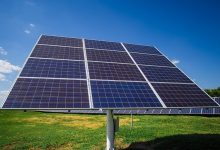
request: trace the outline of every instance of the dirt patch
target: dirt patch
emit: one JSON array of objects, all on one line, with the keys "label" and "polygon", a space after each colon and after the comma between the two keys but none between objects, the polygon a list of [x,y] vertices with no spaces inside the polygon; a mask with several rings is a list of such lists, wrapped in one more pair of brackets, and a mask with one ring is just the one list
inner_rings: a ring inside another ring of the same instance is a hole
[{"label": "dirt patch", "polygon": [[16,144],[17,143],[10,143],[12,144],[8,144],[4,146],[2,150],[13,150],[15,148]]},{"label": "dirt patch", "polygon": [[79,149],[79,145],[78,144],[66,143],[67,144],[63,144],[58,147],[52,147],[52,146],[45,149],[48,150],[66,150]]},{"label": "dirt patch", "polygon": [[96,129],[101,127],[104,126],[105,120],[105,118],[103,117],[96,117],[80,116],[72,116],[59,115],[55,116],[48,116],[34,117],[22,119],[16,120],[20,122],[25,122],[37,124],[58,124],[70,127],[76,127],[80,128],[83,127],[87,128]]},{"label": "dirt patch", "polygon": [[[122,118],[118,121],[120,121],[119,124],[122,125],[127,125],[131,124],[131,118]],[[139,119],[133,119],[133,122],[137,122],[141,120]]]},{"label": "dirt patch", "polygon": [[[21,119],[20,118],[15,121],[22,122],[26,122],[34,124],[57,124],[66,126],[71,127],[84,128],[97,129],[101,127],[105,126],[106,122],[106,117],[104,116],[83,116],[71,115],[73,116],[67,115],[59,115],[55,116],[47,116],[33,117]],[[132,120],[128,117],[129,118],[120,118],[120,125],[129,125],[131,121]],[[135,122],[139,121],[139,119],[133,119],[134,123]]]},{"label": "dirt patch", "polygon": [[129,145],[124,143],[122,138],[116,138],[115,144],[117,149],[122,149],[128,147]]}]

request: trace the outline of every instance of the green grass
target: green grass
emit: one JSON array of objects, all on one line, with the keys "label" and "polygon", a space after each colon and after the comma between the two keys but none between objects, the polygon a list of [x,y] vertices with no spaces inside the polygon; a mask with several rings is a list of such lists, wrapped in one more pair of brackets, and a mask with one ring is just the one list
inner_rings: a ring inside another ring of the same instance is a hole
[{"label": "green grass", "polygon": [[[46,149],[50,150],[57,149],[83,149],[81,150],[90,149],[105,149],[105,115],[90,115],[68,114],[51,113],[12,111],[0,110],[0,149]],[[190,147],[194,149],[200,149],[208,147],[210,149],[220,148],[220,117],[189,116],[147,115],[134,116],[134,125],[132,129],[130,126],[130,116],[126,115],[120,115],[120,130],[116,134],[116,146],[118,149],[127,147],[132,143],[133,143],[130,147],[141,146],[149,147],[152,149],[186,149]],[[132,142],[140,142],[138,143],[134,143]]]}]

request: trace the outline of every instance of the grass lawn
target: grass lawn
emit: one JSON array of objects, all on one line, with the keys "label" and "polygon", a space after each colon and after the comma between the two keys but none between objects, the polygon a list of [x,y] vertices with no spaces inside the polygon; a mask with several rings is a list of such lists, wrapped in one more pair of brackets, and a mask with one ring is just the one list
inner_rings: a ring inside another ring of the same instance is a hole
[{"label": "grass lawn", "polygon": [[[35,150],[46,149],[51,150],[58,149],[80,149],[84,150],[91,149],[96,150],[105,149],[106,134],[105,121],[105,115],[89,115],[49,113],[35,112],[31,112],[0,110],[0,149],[28,149]],[[153,150],[162,149],[171,149],[175,150],[182,149],[186,150],[189,149],[219,149],[220,145],[220,117],[189,116],[145,115],[134,116],[134,127],[130,128],[130,116],[126,115],[119,115],[120,121],[120,130],[116,134],[116,145],[117,149],[137,149],[137,147],[144,149],[149,149]]]}]

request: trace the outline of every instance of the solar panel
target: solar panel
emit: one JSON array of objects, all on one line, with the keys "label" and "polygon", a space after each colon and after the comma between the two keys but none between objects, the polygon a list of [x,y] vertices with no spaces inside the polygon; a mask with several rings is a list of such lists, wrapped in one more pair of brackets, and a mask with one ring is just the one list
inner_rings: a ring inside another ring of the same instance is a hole
[{"label": "solar panel", "polygon": [[57,45],[64,46],[79,47],[83,47],[82,42],[82,40],[80,39],[74,38],[60,37],[54,36],[50,36],[42,35],[38,43],[39,44]]},{"label": "solar panel", "polygon": [[132,44],[128,44],[124,43],[124,45],[129,52],[136,52],[141,53],[154,54],[161,55],[161,53],[155,48],[150,46],[136,45]]},{"label": "solar panel", "polygon": [[84,57],[83,50],[84,49],[80,48],[64,47],[44,45],[36,45],[36,46],[33,51],[31,55],[31,57],[35,57],[48,58],[67,59],[82,60],[84,60]]},{"label": "solar panel", "polygon": [[202,114],[213,114],[214,112],[215,111],[211,108],[203,108],[202,110]]},{"label": "solar panel", "polygon": [[85,43],[86,48],[99,49],[112,50],[121,51],[125,51],[121,44],[116,42],[99,41],[95,40],[87,40],[86,38]]},{"label": "solar panel", "polygon": [[145,75],[149,80],[149,81],[156,82],[175,82],[188,83],[192,83],[192,81],[182,73],[179,69],[175,68],[160,67],[152,66],[142,66],[140,65],[141,70],[142,70]]},{"label": "solar panel", "polygon": [[84,62],[80,61],[71,61],[61,60],[43,59],[38,59],[30,58],[27,62],[23,70],[22,71],[20,76],[25,77],[42,77],[61,78],[82,78],[86,79],[85,66]]},{"label": "solar panel", "polygon": [[201,114],[202,112],[202,108],[192,108],[191,110],[191,114]]},{"label": "solar panel", "polygon": [[214,99],[220,106],[220,97],[215,97]]},{"label": "solar panel", "polygon": [[145,81],[145,80],[135,65],[123,64],[108,63],[92,62],[88,62],[88,64],[90,76],[91,79],[96,79],[113,80],[122,80],[139,81]]},{"label": "solar panel", "polygon": [[93,100],[94,108],[125,108],[146,107],[161,107],[161,105],[159,101],[147,83],[137,82],[125,82],[105,81],[91,81],[91,87]]},{"label": "solar panel", "polygon": [[110,62],[127,63],[132,63],[133,65],[133,62],[129,56],[126,52],[113,51],[99,50],[88,49],[86,50],[87,54],[87,59],[90,61],[101,61]]},{"label": "solar panel", "polygon": [[212,99],[207,95],[194,84],[180,84],[156,83],[152,83],[153,86],[163,101],[167,107],[183,107],[208,106],[217,106],[217,104],[213,103]]},{"label": "solar panel", "polygon": [[[88,108],[90,109],[115,108],[119,109],[134,108],[134,112],[139,108],[150,108],[205,107],[214,107],[219,106],[185,75],[154,47],[122,43],[72,38],[42,35],[27,60],[7,99],[4,102],[3,108],[18,108],[71,109]],[[149,110],[143,113],[151,113]],[[130,109],[125,112],[131,113]],[[157,112],[153,109],[152,114]],[[162,113],[163,109],[159,112]]]},{"label": "solar panel", "polygon": [[3,108],[75,108],[73,107],[82,108],[89,108],[89,102],[87,89],[87,85],[86,81],[80,80],[72,80],[50,79],[43,79],[23,78],[18,78],[18,79],[8,97],[7,100],[4,105]]},{"label": "solar panel", "polygon": [[145,54],[131,53],[132,58],[133,57],[137,64],[149,65],[164,66],[174,67],[174,65],[167,59],[163,56],[151,55]]},{"label": "solar panel", "polygon": [[215,109],[214,113],[216,114],[220,114],[220,108],[213,108]]}]

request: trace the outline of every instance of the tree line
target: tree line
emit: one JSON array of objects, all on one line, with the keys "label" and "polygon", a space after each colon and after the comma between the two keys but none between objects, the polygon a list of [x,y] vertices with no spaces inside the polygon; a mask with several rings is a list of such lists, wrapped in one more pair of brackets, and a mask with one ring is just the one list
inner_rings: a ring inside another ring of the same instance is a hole
[{"label": "tree line", "polygon": [[219,87],[215,89],[205,89],[206,93],[210,95],[212,97],[220,97],[220,87]]}]

